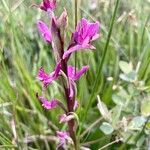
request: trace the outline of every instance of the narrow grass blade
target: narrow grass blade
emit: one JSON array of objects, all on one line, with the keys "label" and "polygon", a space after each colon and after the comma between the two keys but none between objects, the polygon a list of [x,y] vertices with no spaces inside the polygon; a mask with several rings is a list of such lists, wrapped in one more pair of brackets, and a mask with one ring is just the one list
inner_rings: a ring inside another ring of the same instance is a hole
[{"label": "narrow grass blade", "polygon": [[85,114],[83,115],[84,119],[83,117],[83,123],[86,118],[87,114],[87,113],[93,101],[96,97],[99,91],[100,79],[103,66],[103,65],[105,61],[106,56],[109,44],[111,36],[114,23],[117,11],[117,10],[119,3],[120,0],[117,0],[115,6],[114,12],[112,17],[110,25],[110,29],[108,35],[106,43],[104,50],[104,52],[102,56],[101,62],[98,64],[100,64],[98,70],[96,78],[93,89],[92,90],[87,106],[85,110]]}]

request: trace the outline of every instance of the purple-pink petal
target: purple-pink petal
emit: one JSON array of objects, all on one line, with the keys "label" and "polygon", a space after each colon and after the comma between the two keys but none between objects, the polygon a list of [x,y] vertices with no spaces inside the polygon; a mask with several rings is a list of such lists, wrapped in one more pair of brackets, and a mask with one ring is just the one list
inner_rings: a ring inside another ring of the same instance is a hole
[{"label": "purple-pink petal", "polygon": [[51,43],[52,39],[51,33],[48,27],[44,22],[40,20],[41,21],[38,21],[37,25],[38,29],[44,40],[45,41],[48,43]]},{"label": "purple-pink petal", "polygon": [[89,26],[88,32],[88,36],[91,37],[91,38],[99,32],[100,24],[101,23],[98,22],[94,23],[90,23]]},{"label": "purple-pink petal", "polygon": [[62,114],[60,117],[60,123],[65,123],[73,119],[74,119],[75,116],[70,114],[71,115]]},{"label": "purple-pink petal", "polygon": [[68,66],[68,75],[71,80],[75,81],[79,79],[83,74],[85,74],[89,67],[90,66],[84,66],[81,68],[82,69],[78,71],[78,69],[75,74],[75,67],[71,66]]},{"label": "purple-pink petal", "polygon": [[61,68],[61,63],[59,62],[56,66],[55,70],[51,73],[49,74],[45,73],[44,69],[42,68],[41,67],[38,73],[37,79],[38,79],[43,82],[44,86],[45,87],[52,83],[52,82],[58,78]]},{"label": "purple-pink petal", "polygon": [[43,68],[40,68],[39,72],[38,73],[37,79],[41,80],[42,81],[47,79],[49,75],[46,73],[45,72]]},{"label": "purple-pink petal", "polygon": [[60,70],[61,70],[61,65],[59,62],[56,66],[55,70],[50,74],[49,74],[48,78],[46,78],[43,82],[45,86],[49,85],[50,84],[55,80],[58,78]]},{"label": "purple-pink petal", "polygon": [[79,106],[79,104],[77,100],[75,100],[74,107],[73,106],[74,112]]},{"label": "purple-pink petal", "polygon": [[92,38],[91,41],[97,40],[100,36],[99,34],[95,34]]},{"label": "purple-pink petal", "polygon": [[57,131],[57,138],[59,139],[59,143],[58,148],[61,147],[63,147],[66,143],[69,137],[69,133],[65,131]]},{"label": "purple-pink petal", "polygon": [[81,50],[90,49],[92,49],[90,50],[95,49],[95,47],[89,44],[85,45],[76,45],[71,47],[66,51],[64,52],[63,59],[67,59],[65,58],[69,57],[69,55],[75,52]]},{"label": "purple-pink petal", "polygon": [[49,101],[45,98],[43,97],[39,97],[39,99],[42,103],[42,106],[47,109],[53,109],[57,107],[58,105],[58,100],[54,99],[50,101]]},{"label": "purple-pink petal", "polygon": [[66,117],[67,119],[67,115],[65,114],[64,114],[60,116],[60,123],[64,123],[67,122]]},{"label": "purple-pink petal", "polygon": [[70,100],[73,100],[75,98],[76,90],[75,83],[74,82],[70,80],[69,83],[70,84],[69,87],[69,96]]},{"label": "purple-pink petal", "polygon": [[56,7],[56,0],[43,0],[43,1],[40,6],[41,9],[45,11],[51,10],[52,12]]},{"label": "purple-pink petal", "polygon": [[85,74],[89,67],[90,66],[83,66],[80,71],[78,71],[74,77],[74,80],[78,80],[83,74]]}]

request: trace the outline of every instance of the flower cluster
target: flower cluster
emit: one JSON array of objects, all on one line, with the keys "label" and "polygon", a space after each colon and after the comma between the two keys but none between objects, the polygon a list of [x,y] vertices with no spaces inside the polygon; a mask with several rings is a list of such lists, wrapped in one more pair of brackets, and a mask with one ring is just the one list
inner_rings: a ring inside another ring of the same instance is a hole
[{"label": "flower cluster", "polygon": [[44,108],[49,110],[58,107],[62,108],[64,110],[64,114],[60,118],[60,123],[68,123],[68,131],[57,131],[57,136],[59,140],[59,146],[65,146],[69,136],[76,147],[75,130],[75,119],[72,114],[78,107],[78,103],[76,99],[76,80],[80,79],[80,77],[86,73],[90,66],[84,66],[79,70],[73,66],[68,65],[68,61],[71,55],[72,54],[77,51],[90,49],[92,50],[96,48],[92,45],[92,41],[96,40],[100,36],[98,34],[100,26],[99,22],[91,23],[84,18],[79,22],[74,33],[72,33],[71,39],[66,50],[65,51],[64,45],[65,33],[65,29],[67,25],[67,13],[65,9],[59,17],[55,17],[54,11],[56,8],[56,0],[44,0],[38,7],[42,10],[46,11],[50,17],[50,23],[48,27],[42,20],[38,21],[37,25],[39,32],[44,40],[47,44],[51,44],[53,49],[53,53],[56,61],[56,66],[53,72],[49,74],[45,72],[43,68],[40,68],[37,77],[43,84],[43,91],[45,91],[48,86],[54,81],[58,79],[59,77],[62,78],[62,84],[64,88],[65,98],[67,106],[61,101],[55,98],[49,101],[45,96],[45,94],[41,94],[43,95],[38,97]]}]

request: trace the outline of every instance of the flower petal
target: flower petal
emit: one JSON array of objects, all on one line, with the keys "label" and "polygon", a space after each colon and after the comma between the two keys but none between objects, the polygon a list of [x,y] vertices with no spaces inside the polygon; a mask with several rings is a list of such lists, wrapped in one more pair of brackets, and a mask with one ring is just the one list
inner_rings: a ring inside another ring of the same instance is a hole
[{"label": "flower petal", "polygon": [[81,50],[90,49],[95,49],[95,47],[89,44],[85,45],[76,45],[72,47],[70,47],[65,53],[64,51],[63,59],[66,59],[68,56],[74,52]]},{"label": "flower petal", "polygon": [[50,30],[49,29],[46,24],[42,21],[40,21],[42,20],[38,21],[37,25],[38,29],[44,40],[45,41],[48,43],[51,43],[52,39]]},{"label": "flower petal", "polygon": [[99,38],[100,36],[101,35],[97,34],[93,36],[91,40],[92,41],[93,41]]},{"label": "flower petal", "polygon": [[74,82],[70,80],[69,83],[70,84],[69,87],[69,96],[70,100],[73,100],[75,98],[76,90],[76,86]]},{"label": "flower petal", "polygon": [[58,78],[60,70],[61,70],[61,63],[58,63],[56,66],[55,70],[50,74],[49,75],[46,79],[45,77],[45,80],[43,80],[44,85],[46,86],[50,84],[55,80]]},{"label": "flower petal", "polygon": [[90,23],[90,25],[88,31],[88,36],[92,38],[94,36],[99,32],[100,24],[98,21],[95,23]]},{"label": "flower petal", "polygon": [[86,72],[89,68],[89,66],[83,66],[80,71],[78,71],[75,75],[73,79],[74,81],[79,79],[82,75],[86,73]]},{"label": "flower petal", "polygon": [[75,72],[75,67],[72,66],[68,66],[67,70],[69,78],[72,79],[74,78]]},{"label": "flower petal", "polygon": [[77,100],[75,100],[74,107],[73,106],[74,112],[79,106],[79,104]]},{"label": "flower petal", "polygon": [[71,66],[68,66],[68,75],[71,80],[76,81],[77,80],[88,70],[89,66],[84,66],[80,69],[82,70],[76,71],[76,74],[75,71],[75,67]]},{"label": "flower petal", "polygon": [[39,99],[42,103],[42,106],[47,109],[53,109],[57,107],[58,105],[58,100],[54,99],[50,101],[49,101],[45,98],[43,97],[39,97]]},{"label": "flower petal", "polygon": [[41,9],[45,11],[52,10],[54,10],[56,7],[56,0],[43,0],[43,1],[40,6]]},{"label": "flower petal", "polygon": [[66,122],[66,118],[67,116],[68,115],[64,114],[60,116],[60,122],[58,123],[65,123]]},{"label": "flower petal", "polygon": [[75,118],[74,115],[68,115],[64,114],[60,116],[60,123],[65,123]]},{"label": "flower petal", "polygon": [[39,73],[38,71],[37,79],[41,80],[42,81],[48,78],[49,75],[46,73],[45,72],[43,68],[40,68]]},{"label": "flower petal", "polygon": [[61,147],[63,147],[66,143],[69,138],[69,133],[65,131],[57,131],[56,134],[57,132],[57,136],[59,140],[59,143],[58,148]]}]

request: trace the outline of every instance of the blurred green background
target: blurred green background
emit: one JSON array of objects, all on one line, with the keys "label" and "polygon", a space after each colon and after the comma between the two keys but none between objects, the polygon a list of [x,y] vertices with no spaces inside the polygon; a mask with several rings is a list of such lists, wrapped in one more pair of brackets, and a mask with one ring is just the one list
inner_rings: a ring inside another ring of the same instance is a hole
[{"label": "blurred green background", "polygon": [[[100,65],[110,28],[110,22],[114,11],[116,0],[80,0],[78,10],[78,19],[84,17],[92,21],[99,20],[101,24],[100,39],[93,44],[98,48],[94,51],[79,52],[77,55],[77,67],[88,64],[90,67],[88,73],[77,82],[78,91],[77,98],[79,100],[80,106],[76,113],[80,120],[78,132],[79,138],[85,130],[86,133],[80,140],[81,145],[89,147],[94,150],[98,149],[109,143],[115,141],[116,137],[122,140],[116,144],[112,144],[104,149],[115,150],[148,150],[150,147],[150,138],[149,133],[150,123],[149,119],[150,111],[150,22],[149,18],[150,14],[150,0],[120,0],[115,21],[114,21],[112,33],[101,74],[97,77],[97,71]],[[55,65],[51,47],[43,41],[39,34],[36,26],[37,20],[42,19],[49,24],[48,16],[43,12],[35,7],[31,7],[33,3],[39,4],[41,0],[13,0],[0,0],[0,92],[0,149],[41,149],[45,150],[55,149],[55,130],[67,128],[58,123],[58,117],[62,110],[57,109],[50,111],[44,110],[36,97],[36,92],[41,93],[41,83],[35,79],[39,68],[43,66],[47,72],[52,71]],[[59,0],[56,14],[59,16],[64,8],[67,10],[69,19],[66,34],[66,46],[69,41],[69,37],[74,30],[74,0]],[[103,111],[104,107],[98,109],[97,104],[97,98],[94,97],[90,107],[87,107],[89,101],[89,97],[93,91],[93,85],[96,78],[100,81],[98,85],[98,93],[105,106],[110,111],[111,115],[109,119],[105,118],[106,112],[105,115],[99,112]],[[47,92],[47,98],[57,97],[61,100],[63,89],[56,81]],[[71,57],[70,64],[74,64],[74,57]],[[89,128],[91,124],[94,128]]]}]

